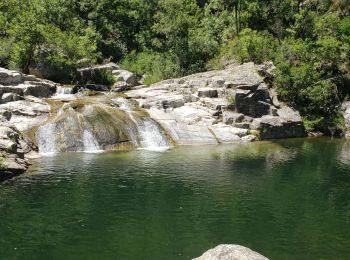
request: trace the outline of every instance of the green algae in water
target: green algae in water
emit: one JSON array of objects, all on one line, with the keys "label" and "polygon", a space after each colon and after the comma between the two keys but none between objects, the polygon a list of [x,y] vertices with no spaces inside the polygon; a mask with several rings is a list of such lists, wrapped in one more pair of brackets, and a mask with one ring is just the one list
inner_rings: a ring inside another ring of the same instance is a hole
[{"label": "green algae in water", "polygon": [[296,139],[276,142],[214,146],[186,147],[177,148],[165,153],[142,151],[93,154],[71,153],[40,159],[27,174],[0,185],[0,259],[190,259],[219,244],[232,243],[244,245],[272,259],[350,259],[350,141],[322,139]]}]

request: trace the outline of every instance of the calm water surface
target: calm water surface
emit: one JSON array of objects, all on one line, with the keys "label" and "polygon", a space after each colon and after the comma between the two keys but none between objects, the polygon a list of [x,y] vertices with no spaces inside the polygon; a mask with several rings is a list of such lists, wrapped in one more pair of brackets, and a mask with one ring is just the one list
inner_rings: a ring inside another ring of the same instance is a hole
[{"label": "calm water surface", "polygon": [[190,259],[200,255],[208,249],[222,243],[234,243],[249,247],[273,259],[350,259],[350,142],[327,139],[300,139],[266,143],[241,144],[222,146],[188,147],[176,148],[165,153],[142,151],[96,154],[66,154],[40,159],[27,174],[0,184],[0,259],[137,259]]}]

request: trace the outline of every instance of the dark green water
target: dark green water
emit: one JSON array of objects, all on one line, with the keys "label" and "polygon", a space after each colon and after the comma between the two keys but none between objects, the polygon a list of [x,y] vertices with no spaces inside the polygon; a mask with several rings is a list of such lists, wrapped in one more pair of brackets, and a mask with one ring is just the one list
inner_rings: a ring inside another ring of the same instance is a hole
[{"label": "dark green water", "polygon": [[140,259],[190,259],[219,244],[232,243],[248,246],[272,259],[350,259],[350,142],[327,139],[281,141],[274,143],[259,143],[222,146],[189,147],[177,148],[165,153],[141,151],[122,153],[88,154],[64,154],[54,157],[41,159],[33,166],[28,174],[0,185],[0,259]]}]

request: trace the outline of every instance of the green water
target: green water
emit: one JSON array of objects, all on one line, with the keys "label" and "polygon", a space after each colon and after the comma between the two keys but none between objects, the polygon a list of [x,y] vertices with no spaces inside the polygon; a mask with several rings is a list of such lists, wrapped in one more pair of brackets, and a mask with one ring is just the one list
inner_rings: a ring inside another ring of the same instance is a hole
[{"label": "green water", "polygon": [[0,259],[152,259],[190,259],[219,244],[226,243],[240,244],[251,248],[272,259],[350,259],[350,142],[327,139],[301,139],[267,143],[239,144],[235,145],[176,148],[164,153],[142,151],[96,154],[64,154],[38,160],[27,174],[0,185]]}]

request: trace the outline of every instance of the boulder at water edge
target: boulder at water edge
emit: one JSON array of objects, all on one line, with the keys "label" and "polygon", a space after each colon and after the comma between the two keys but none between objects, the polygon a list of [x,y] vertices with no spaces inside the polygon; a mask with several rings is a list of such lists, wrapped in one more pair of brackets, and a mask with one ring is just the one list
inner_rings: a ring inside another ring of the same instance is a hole
[{"label": "boulder at water edge", "polygon": [[209,250],[199,257],[192,260],[269,260],[266,257],[248,248],[238,245],[220,245],[210,250]]}]

